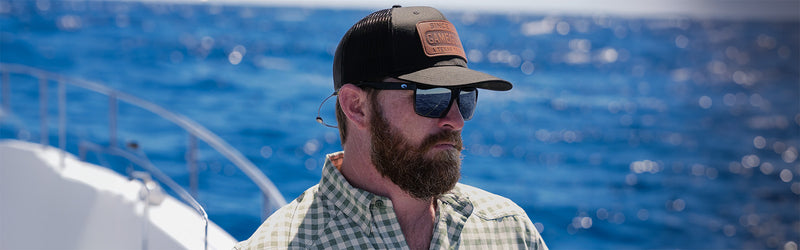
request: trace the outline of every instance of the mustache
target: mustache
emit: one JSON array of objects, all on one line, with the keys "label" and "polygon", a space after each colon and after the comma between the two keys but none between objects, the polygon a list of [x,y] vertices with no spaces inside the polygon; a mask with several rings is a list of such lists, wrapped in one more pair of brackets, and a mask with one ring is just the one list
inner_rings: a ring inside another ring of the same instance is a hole
[{"label": "mustache", "polygon": [[423,152],[428,150],[437,144],[443,142],[448,142],[453,143],[455,148],[459,151],[463,151],[463,144],[460,131],[446,130],[441,132],[440,132],[427,137],[423,141],[420,148],[423,149]]}]

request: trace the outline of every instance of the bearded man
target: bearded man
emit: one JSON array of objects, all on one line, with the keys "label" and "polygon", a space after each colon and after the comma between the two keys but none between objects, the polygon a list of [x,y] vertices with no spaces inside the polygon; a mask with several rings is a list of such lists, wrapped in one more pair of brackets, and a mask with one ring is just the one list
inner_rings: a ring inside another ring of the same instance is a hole
[{"label": "bearded man", "polygon": [[354,25],[341,40],[335,54],[333,72],[338,126],[344,151],[327,155],[321,181],[267,219],[248,240],[238,243],[236,249],[548,249],[524,210],[508,199],[459,183],[462,145],[461,132],[465,121],[471,119],[477,103],[478,89],[501,91],[510,90],[513,86],[507,81],[467,68],[466,57],[455,28],[438,10],[428,7],[393,7],[370,14]]}]

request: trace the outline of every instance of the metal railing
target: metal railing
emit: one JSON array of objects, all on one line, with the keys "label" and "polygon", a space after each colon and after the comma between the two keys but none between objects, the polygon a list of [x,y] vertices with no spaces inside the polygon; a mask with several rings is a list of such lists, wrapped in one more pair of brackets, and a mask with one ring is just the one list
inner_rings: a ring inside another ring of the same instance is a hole
[{"label": "metal railing", "polygon": [[[22,65],[0,63],[0,72],[2,72],[2,84],[0,88],[2,101],[0,106],[3,112],[11,112],[11,100],[10,73],[30,76],[39,79],[40,125],[40,143],[44,146],[49,145],[48,112],[48,82],[52,80],[58,83],[58,145],[62,152],[61,163],[63,168],[66,149],[66,108],[67,102],[66,85],[74,86],[104,95],[108,97],[109,117],[109,145],[105,147],[94,144],[87,144],[81,143],[81,150],[86,149],[98,152],[120,156],[144,168],[157,179],[171,188],[184,200],[191,205],[203,216],[206,223],[206,239],[208,218],[204,210],[194,198],[197,194],[198,178],[196,159],[198,155],[197,139],[202,140],[222,155],[247,175],[262,192],[263,199],[262,219],[266,218],[268,208],[277,208],[286,204],[285,199],[274,185],[256,166],[230,145],[215,134],[188,118],[171,112],[157,105],[98,83],[81,79],[70,78],[54,73]],[[187,143],[186,161],[190,174],[190,185],[191,195],[159,170],[145,158],[119,148],[117,140],[117,128],[118,106],[119,100],[148,111],[180,127],[188,133],[189,139]]]},{"label": "metal railing", "polygon": [[[106,147],[90,142],[81,142],[79,147],[81,160],[85,161],[86,150],[123,157],[129,161],[144,168],[147,172],[130,171],[129,174],[131,179],[141,179],[145,186],[148,196],[145,198],[144,217],[148,218],[148,209],[151,202],[149,196],[153,188],[149,186],[152,181],[150,177],[154,177],[172,190],[176,192],[179,197],[190,205],[202,216],[204,225],[204,249],[208,249],[208,215],[203,207],[190,194],[167,175],[161,171],[148,160],[144,157],[116,147]],[[143,225],[143,249],[147,250],[147,227]]]}]

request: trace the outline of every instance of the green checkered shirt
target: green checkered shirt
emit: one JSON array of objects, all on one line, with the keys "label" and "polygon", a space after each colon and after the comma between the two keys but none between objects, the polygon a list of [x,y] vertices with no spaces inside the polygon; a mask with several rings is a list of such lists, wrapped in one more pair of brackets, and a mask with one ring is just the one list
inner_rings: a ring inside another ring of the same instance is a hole
[{"label": "green checkered shirt", "polygon": [[[310,188],[289,204],[283,207],[270,216],[249,239],[237,244],[234,249],[409,249],[400,227],[390,199],[351,186],[332,163],[331,159],[342,157],[342,152],[327,155],[320,183]],[[510,200],[470,186],[458,183],[453,190],[437,199],[436,219],[430,249],[547,249],[543,240],[524,211]]]}]

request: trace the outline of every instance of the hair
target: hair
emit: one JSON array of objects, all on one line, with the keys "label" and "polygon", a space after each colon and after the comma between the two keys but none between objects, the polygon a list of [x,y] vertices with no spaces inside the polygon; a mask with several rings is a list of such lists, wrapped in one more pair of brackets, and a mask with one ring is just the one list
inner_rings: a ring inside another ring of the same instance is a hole
[{"label": "hair", "polygon": [[[347,138],[347,117],[344,113],[337,97],[336,106],[336,116],[342,147],[345,143]],[[361,87],[362,90],[366,92],[367,96],[367,100],[371,102],[376,100],[379,90],[368,87]]]},{"label": "hair", "polygon": [[337,97],[336,105],[335,110],[336,108],[336,118],[340,136],[340,139],[343,147],[346,141],[347,129],[347,119],[342,109],[339,101]]}]

